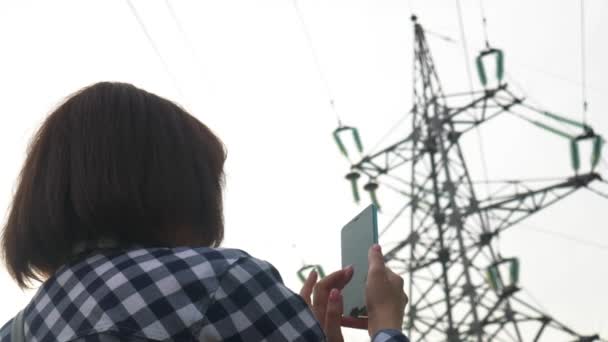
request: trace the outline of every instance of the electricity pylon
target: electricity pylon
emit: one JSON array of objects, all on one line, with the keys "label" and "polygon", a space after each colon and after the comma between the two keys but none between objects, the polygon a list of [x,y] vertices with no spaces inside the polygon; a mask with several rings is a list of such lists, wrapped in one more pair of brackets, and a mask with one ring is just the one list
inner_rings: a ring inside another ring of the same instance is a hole
[{"label": "electricity pylon", "polygon": [[[599,160],[603,141],[589,126],[528,105],[524,99],[515,95],[503,81],[503,52],[489,47],[476,58],[477,71],[485,90],[452,95],[444,95],[423,29],[414,16],[414,84],[410,131],[396,142],[351,164],[351,170],[346,177],[351,183],[355,200],[359,200],[359,178],[364,177],[369,181],[362,187],[378,205],[377,189],[386,187],[398,192],[403,205],[391,222],[409,217],[408,224],[390,227],[401,239],[384,254],[390,266],[404,275],[410,296],[404,327],[412,341],[452,342],[521,341],[599,341],[599,335],[581,335],[522,298],[518,282],[519,262],[517,258],[504,258],[497,251],[497,238],[500,233],[561,199],[601,178],[593,171]],[[524,181],[508,181],[486,197],[482,197],[471,178],[461,147],[461,138],[481,125],[507,112],[553,134],[566,138],[570,141],[572,165],[575,171],[573,176],[541,185]],[[351,136],[360,153],[363,149],[357,128],[341,126],[333,134],[342,153],[348,157],[346,138]],[[590,173],[582,173],[578,144],[589,140],[592,146]],[[489,61],[494,60],[495,73],[490,75],[485,71]],[[562,126],[580,133],[570,135]]]}]

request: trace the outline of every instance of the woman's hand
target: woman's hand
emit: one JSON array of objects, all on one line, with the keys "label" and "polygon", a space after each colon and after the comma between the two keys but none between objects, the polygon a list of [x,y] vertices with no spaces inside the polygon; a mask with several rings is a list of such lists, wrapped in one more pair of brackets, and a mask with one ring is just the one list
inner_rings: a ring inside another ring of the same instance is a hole
[{"label": "woman's hand", "polygon": [[374,336],[379,330],[386,329],[392,329],[401,330],[405,308],[408,302],[408,298],[403,289],[404,282],[402,278],[385,266],[385,262],[379,245],[373,245],[368,252],[368,258],[369,266],[366,287],[366,303],[369,319],[369,325],[368,329],[370,336]]},{"label": "woman's hand", "polygon": [[401,330],[405,308],[408,302],[408,298],[403,289],[404,280],[385,266],[384,259],[379,245],[373,245],[368,252],[369,266],[365,293],[368,318],[342,317],[343,309],[343,302],[340,290],[349,282],[353,274],[352,267],[337,271],[317,282],[318,275],[314,270],[310,273],[301,290],[300,294],[311,308],[316,318],[321,324],[329,342],[343,342],[343,337],[341,331],[341,326],[368,330],[370,336],[374,336],[379,330],[388,329]]},{"label": "woman's hand", "polygon": [[350,317],[342,317],[343,309],[343,303],[341,291],[350,280],[353,274],[352,266],[333,273],[322,279],[317,283],[318,276],[315,271],[311,271],[300,292],[302,297],[311,308],[316,318],[321,324],[329,342],[342,342],[343,338],[341,330],[341,326],[363,329],[367,329],[367,319],[362,319]]}]

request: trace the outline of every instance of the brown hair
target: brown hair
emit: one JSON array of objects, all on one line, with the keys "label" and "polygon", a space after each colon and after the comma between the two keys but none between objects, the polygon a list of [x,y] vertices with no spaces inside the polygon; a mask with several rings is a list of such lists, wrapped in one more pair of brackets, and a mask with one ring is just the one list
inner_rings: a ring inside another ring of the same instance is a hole
[{"label": "brown hair", "polygon": [[180,243],[178,237],[188,236],[193,246],[218,246],[223,238],[222,192],[225,151],[223,144],[206,126],[174,103],[128,84],[103,82],[82,89],[69,98],[46,119],[31,141],[2,236],[4,259],[9,272],[21,287],[26,287],[34,280],[41,281],[70,260],[73,249],[77,244],[105,239],[113,239],[122,244],[135,244],[147,246],[174,246]]}]

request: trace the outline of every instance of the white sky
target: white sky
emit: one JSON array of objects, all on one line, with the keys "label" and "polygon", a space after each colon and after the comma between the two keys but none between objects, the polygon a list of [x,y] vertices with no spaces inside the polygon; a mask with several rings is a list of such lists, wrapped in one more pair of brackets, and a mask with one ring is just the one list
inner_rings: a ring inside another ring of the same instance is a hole
[{"label": "white sky", "polygon": [[[330,136],[337,123],[291,0],[171,1],[187,36],[182,35],[172,19],[163,0],[133,1],[176,81],[170,77],[123,1],[16,1],[0,0],[0,157],[0,208],[8,207],[29,138],[46,114],[64,97],[83,86],[102,80],[126,81],[179,102],[218,133],[228,147],[225,246],[241,248],[276,265],[291,288],[300,289],[295,272],[303,262],[320,262],[329,270],[340,267],[339,230],[357,210],[344,177],[349,165],[340,155]],[[439,0],[300,0],[299,4],[339,112],[345,122],[360,127],[364,144],[371,147],[411,106],[412,29],[409,17],[412,8],[427,29],[460,40],[455,1]],[[502,235],[502,253],[522,258],[521,284],[555,317],[584,333],[598,332],[608,337],[608,271],[608,250],[542,233],[535,227],[608,246],[608,234],[604,220],[608,202],[589,192],[580,192]],[[579,1],[523,0],[499,1],[485,1],[491,43],[505,50],[506,70],[535,102],[580,121],[581,115]],[[491,178],[530,176],[562,176],[571,174],[567,142],[518,121],[501,125],[488,125],[483,137]],[[587,0],[587,43],[589,119],[598,132],[608,137],[608,99],[601,93],[606,91],[608,50],[606,44],[608,1]],[[428,36],[445,92],[469,90],[461,45]],[[29,299],[33,292],[20,292],[5,272],[0,273],[0,323],[12,317]],[[466,31],[471,57],[483,47],[478,0],[462,0]],[[471,144],[464,147],[472,173],[480,173],[478,148]],[[605,164],[601,172],[608,177]]]}]

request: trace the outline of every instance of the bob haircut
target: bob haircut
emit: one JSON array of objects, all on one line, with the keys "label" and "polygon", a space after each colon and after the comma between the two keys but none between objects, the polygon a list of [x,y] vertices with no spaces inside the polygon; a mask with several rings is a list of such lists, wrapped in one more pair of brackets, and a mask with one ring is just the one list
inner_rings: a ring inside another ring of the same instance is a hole
[{"label": "bob haircut", "polygon": [[33,280],[42,281],[72,260],[75,246],[105,239],[116,241],[119,245],[164,246],[174,247],[186,240],[189,246],[219,246],[223,238],[222,192],[224,181],[223,167],[226,156],[224,145],[206,126],[174,103],[129,84],[101,82],[82,89],[70,97],[48,116],[31,141],[2,236],[3,257],[8,270],[21,288],[28,287]]}]

